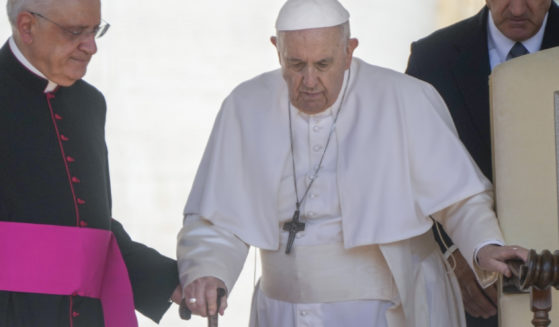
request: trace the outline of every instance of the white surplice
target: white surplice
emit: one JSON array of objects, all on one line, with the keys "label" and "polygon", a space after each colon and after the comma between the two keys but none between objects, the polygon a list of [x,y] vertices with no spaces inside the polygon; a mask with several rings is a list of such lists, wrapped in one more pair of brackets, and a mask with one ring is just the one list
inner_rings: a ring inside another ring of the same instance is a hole
[{"label": "white surplice", "polygon": [[[439,250],[418,261],[416,238],[429,232],[432,223],[428,216],[433,215],[442,222],[466,257],[472,258],[476,247],[485,242],[502,239],[491,206],[491,197],[485,193],[491,186],[479,171],[457,138],[451,119],[441,98],[431,86],[413,78],[354,59],[350,71],[347,92],[324,165],[303,207],[307,228],[295,241],[295,246],[340,242],[346,248],[378,244],[388,264],[398,290],[399,315],[391,315],[389,326],[463,326],[462,307],[457,286],[452,274],[447,274]],[[291,217],[295,202],[290,159],[287,89],[279,71],[273,71],[241,84],[225,101],[216,122],[185,210],[185,225],[179,236],[178,255],[181,280],[185,285],[199,277],[210,275],[223,279],[230,291],[239,273],[250,244],[265,250],[282,250],[287,234],[280,229],[281,223]],[[385,311],[395,303],[380,301],[343,302],[315,304],[292,304],[270,299],[257,289],[254,308],[257,317],[274,321],[282,317],[292,322],[285,326],[333,326],[352,317],[375,324],[386,323]],[[299,194],[303,194],[308,178],[325,146],[325,139],[341,96],[333,107],[320,115],[308,116],[292,111],[296,138],[295,153]],[[477,271],[483,284],[493,281],[495,276]]]}]

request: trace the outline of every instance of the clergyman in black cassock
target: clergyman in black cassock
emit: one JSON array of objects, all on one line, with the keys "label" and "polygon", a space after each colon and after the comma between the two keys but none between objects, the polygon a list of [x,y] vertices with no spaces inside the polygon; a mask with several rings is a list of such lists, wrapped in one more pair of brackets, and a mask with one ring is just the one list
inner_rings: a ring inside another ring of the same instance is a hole
[{"label": "clergyman in black cassock", "polygon": [[[115,236],[129,275],[136,310],[158,322],[170,305],[171,296],[178,285],[176,261],[161,255],[155,250],[131,240],[121,224],[111,217],[111,198],[107,151],[104,132],[106,109],[104,97],[99,91],[80,78],[70,82],[57,83],[48,76],[51,71],[38,68],[25,55],[26,51],[20,50],[12,36],[0,50],[0,221],[98,229],[111,231]],[[0,327],[104,326],[103,310],[99,300],[75,295],[66,296],[0,291]],[[25,41],[26,27],[33,26],[36,34],[42,29],[61,38],[73,38],[55,23],[46,22],[47,12],[56,17],[60,11],[48,10],[44,15],[22,10],[18,15],[16,28],[12,22],[14,34],[19,33],[20,45],[29,46]],[[96,47],[94,38],[99,29],[98,23],[67,42],[84,42],[71,55],[86,53],[80,47]],[[0,262],[0,268],[8,266],[11,262]],[[51,6],[64,6],[56,1]],[[98,16],[92,19],[99,22]],[[69,66],[61,65],[64,70]]]}]

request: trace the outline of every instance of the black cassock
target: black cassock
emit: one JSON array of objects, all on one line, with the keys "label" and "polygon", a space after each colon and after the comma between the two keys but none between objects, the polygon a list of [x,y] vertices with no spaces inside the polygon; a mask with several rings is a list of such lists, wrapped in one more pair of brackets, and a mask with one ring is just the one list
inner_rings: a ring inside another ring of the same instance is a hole
[{"label": "black cassock", "polygon": [[[6,221],[69,226],[77,226],[111,230],[115,235],[127,267],[133,290],[136,309],[157,322],[169,307],[169,299],[178,282],[176,262],[141,244],[132,241],[119,222],[111,218],[111,199],[107,152],[104,133],[106,110],[105,98],[99,91],[81,79],[69,87],[59,87],[48,95],[44,92],[48,82],[26,69],[15,57],[7,42],[0,51],[0,221]],[[0,291],[0,326],[19,327],[79,326],[104,326],[101,303],[96,299],[74,296],[61,296],[19,293]],[[0,269],[10,262],[0,262]]]}]

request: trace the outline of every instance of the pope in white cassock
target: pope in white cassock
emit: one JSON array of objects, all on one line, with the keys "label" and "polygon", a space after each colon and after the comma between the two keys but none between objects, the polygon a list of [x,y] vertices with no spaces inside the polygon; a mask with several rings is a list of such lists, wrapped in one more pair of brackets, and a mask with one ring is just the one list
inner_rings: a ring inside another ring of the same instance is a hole
[{"label": "pope in white cassock", "polygon": [[[250,246],[259,247],[262,260],[262,277],[254,292],[250,326],[343,326],[436,327],[466,326],[460,292],[451,267],[447,266],[431,232],[432,218],[442,223],[477,274],[481,285],[487,286],[496,281],[497,273],[511,275],[504,261],[511,258],[526,259],[526,249],[504,246],[493,208],[491,185],[482,175],[457,137],[453,123],[443,101],[433,87],[412,77],[369,64],[351,56],[359,41],[349,37],[349,13],[335,0],[288,0],[281,9],[276,23],[277,35],[270,40],[277,48],[281,69],[265,73],[239,85],[225,100],[216,121],[185,209],[184,226],[178,236],[178,260],[181,280],[188,308],[195,314],[205,316],[216,312],[216,289],[220,287],[230,292],[241,270]],[[219,312],[224,313],[227,300],[223,297]]]}]

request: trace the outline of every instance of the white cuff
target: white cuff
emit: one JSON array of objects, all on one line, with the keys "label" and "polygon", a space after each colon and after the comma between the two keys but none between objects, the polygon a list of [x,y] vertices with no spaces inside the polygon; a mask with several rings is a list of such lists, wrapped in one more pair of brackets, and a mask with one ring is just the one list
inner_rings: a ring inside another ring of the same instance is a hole
[{"label": "white cuff", "polygon": [[177,250],[177,263],[179,271],[179,278],[183,287],[195,280],[202,277],[211,276],[222,280],[225,284],[229,293],[230,293],[241,271],[248,252],[249,246],[238,238],[233,234],[217,226],[213,225],[202,217],[195,215],[190,215],[184,219],[184,225],[178,235]]}]

